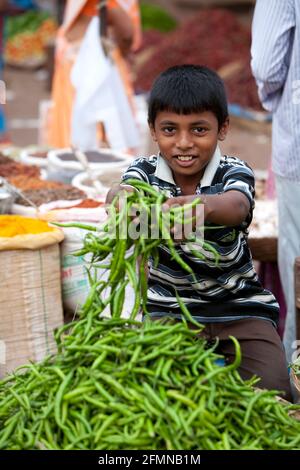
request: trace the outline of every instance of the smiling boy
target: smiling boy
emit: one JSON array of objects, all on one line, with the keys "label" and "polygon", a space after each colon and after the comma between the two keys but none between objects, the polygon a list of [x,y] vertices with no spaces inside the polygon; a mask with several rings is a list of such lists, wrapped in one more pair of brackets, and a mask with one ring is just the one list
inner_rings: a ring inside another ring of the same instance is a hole
[{"label": "smiling boy", "polygon": [[[138,158],[130,166],[123,176],[122,188],[130,190],[125,180],[136,178],[147,182],[168,196],[165,207],[188,203],[197,197],[204,204],[205,238],[219,253],[219,261],[217,265],[210,252],[199,246],[205,257],[204,261],[194,257],[185,241],[175,245],[182,259],[194,270],[195,277],[188,274],[172,259],[167,246],[160,244],[158,265],[149,260],[148,293],[147,308],[152,318],[167,316],[180,319],[181,313],[176,297],[178,293],[195,319],[206,325],[203,334],[209,341],[219,340],[217,351],[224,355],[228,363],[234,359],[234,345],[228,336],[233,335],[239,340],[242,351],[242,362],[239,370],[242,377],[248,380],[253,374],[261,378],[260,387],[281,390],[287,399],[291,399],[289,379],[283,346],[276,330],[279,308],[274,296],[262,287],[255,271],[247,242],[247,229],[251,222],[254,203],[254,175],[249,166],[238,158],[222,155],[217,143],[225,139],[229,125],[226,95],[223,82],[217,74],[206,67],[190,65],[171,67],[157,78],[151,90],[148,111],[148,120],[152,136],[159,148],[159,154],[148,158]],[[119,187],[109,192],[108,203],[112,199]]]}]

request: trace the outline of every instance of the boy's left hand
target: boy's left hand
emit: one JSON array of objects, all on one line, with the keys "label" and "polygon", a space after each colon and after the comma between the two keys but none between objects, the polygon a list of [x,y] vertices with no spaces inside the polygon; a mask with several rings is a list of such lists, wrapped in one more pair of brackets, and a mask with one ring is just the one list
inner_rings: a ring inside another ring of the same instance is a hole
[{"label": "boy's left hand", "polygon": [[168,199],[164,204],[166,212],[176,205],[184,205],[192,203],[197,197],[202,201],[196,205],[196,216],[200,207],[203,212],[203,221],[226,226],[235,227],[244,222],[250,210],[250,203],[245,194],[240,191],[234,189],[221,193],[209,195],[206,194],[186,196],[181,196]]},{"label": "boy's left hand", "polygon": [[166,212],[172,208],[174,206],[183,206],[191,203],[196,199],[200,199],[200,196],[192,195],[188,196],[179,196],[170,198],[166,200],[162,206],[162,211]]},{"label": "boy's left hand", "polygon": [[[187,240],[191,233],[194,233],[197,228],[203,227],[204,223],[204,206],[202,202],[200,197],[196,195],[191,195],[189,196],[181,196],[170,198],[166,200],[162,207],[162,211],[166,213],[177,207],[183,207],[183,218],[172,226],[170,230],[174,239],[180,241]],[[199,200],[194,207],[190,207],[195,200]]]}]

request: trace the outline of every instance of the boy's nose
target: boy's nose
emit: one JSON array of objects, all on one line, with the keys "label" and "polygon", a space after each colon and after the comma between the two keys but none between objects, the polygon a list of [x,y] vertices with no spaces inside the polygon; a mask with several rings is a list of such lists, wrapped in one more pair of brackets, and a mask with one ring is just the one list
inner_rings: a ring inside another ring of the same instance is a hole
[{"label": "boy's nose", "polygon": [[178,139],[176,143],[177,148],[180,149],[188,149],[192,148],[193,144],[193,143],[188,134],[186,133],[181,133],[178,137]]}]

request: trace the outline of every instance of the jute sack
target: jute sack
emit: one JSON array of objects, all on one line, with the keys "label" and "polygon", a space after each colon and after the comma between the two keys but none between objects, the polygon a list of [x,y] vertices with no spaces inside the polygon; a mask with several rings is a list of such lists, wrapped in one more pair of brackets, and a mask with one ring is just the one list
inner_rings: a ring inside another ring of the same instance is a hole
[{"label": "jute sack", "polygon": [[53,330],[63,324],[63,315],[61,293],[61,280],[59,243],[63,238],[62,231],[56,230],[55,231],[32,235],[27,235],[10,238],[0,238],[0,378],[12,371],[18,366],[33,361],[39,361],[49,354],[56,351]]}]

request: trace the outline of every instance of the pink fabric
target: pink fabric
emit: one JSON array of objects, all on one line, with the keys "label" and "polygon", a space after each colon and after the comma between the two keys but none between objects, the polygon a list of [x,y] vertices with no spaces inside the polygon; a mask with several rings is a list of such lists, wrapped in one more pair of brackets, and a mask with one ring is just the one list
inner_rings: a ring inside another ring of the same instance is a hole
[{"label": "pink fabric", "polygon": [[[277,262],[261,262],[258,272],[259,277],[263,287],[271,291],[275,296],[280,306],[279,321],[278,332],[282,340],[283,336],[286,314],[286,304],[284,295],[280,279],[279,271]],[[275,199],[276,197],[275,177],[270,164],[268,171],[268,178],[266,184],[266,194],[269,199]]]},{"label": "pink fabric", "polygon": [[278,267],[277,262],[261,262],[258,274],[263,287],[269,290],[273,293],[277,300],[279,304],[280,308],[279,317],[278,332],[282,340],[283,337],[284,327],[285,323],[286,313],[286,305],[283,291],[280,279]]},{"label": "pink fabric", "polygon": [[276,194],[275,177],[270,164],[268,171],[268,177],[266,183],[266,194],[268,199],[274,199],[276,198]]}]

